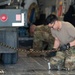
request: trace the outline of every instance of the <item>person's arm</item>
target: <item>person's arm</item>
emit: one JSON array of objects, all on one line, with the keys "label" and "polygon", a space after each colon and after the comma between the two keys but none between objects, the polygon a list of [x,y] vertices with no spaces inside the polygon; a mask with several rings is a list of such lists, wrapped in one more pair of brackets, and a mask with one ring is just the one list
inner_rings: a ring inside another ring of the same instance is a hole
[{"label": "person's arm", "polygon": [[30,31],[29,29],[30,35],[31,36],[35,35],[34,34],[34,30],[35,32],[36,24],[35,26],[34,24],[30,26]]},{"label": "person's arm", "polygon": [[69,28],[68,26],[67,32],[68,30],[68,35],[69,33],[70,37],[74,38],[74,40],[70,42],[69,41],[70,47],[75,46],[75,27],[71,26]]},{"label": "person's arm", "polygon": [[70,41],[70,47],[75,46],[75,41],[74,39],[71,43]]},{"label": "person's arm", "polygon": [[58,38],[55,38],[54,44],[53,48],[55,49],[59,49],[58,48],[60,44],[60,42]]},{"label": "person's arm", "polygon": [[75,46],[75,40],[73,40],[73,41],[66,44],[60,47],[61,50],[67,50],[71,47]]},{"label": "person's arm", "polygon": [[74,27],[71,25],[69,25],[71,23],[67,24],[70,26],[68,26],[67,31],[70,37],[74,39],[73,41],[69,42],[68,43],[61,46],[60,49],[63,50],[68,50],[70,47],[75,46],[75,27]]},{"label": "person's arm", "polygon": [[73,41],[66,44],[60,47],[60,50],[68,50],[70,47],[75,46],[75,40],[73,40]]}]

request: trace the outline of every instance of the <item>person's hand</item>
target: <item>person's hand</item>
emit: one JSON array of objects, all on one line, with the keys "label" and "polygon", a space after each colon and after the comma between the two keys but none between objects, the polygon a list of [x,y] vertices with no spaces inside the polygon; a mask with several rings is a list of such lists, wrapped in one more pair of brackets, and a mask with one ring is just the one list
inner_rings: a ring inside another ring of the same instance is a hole
[{"label": "person's hand", "polygon": [[69,49],[70,48],[70,44],[69,43],[60,47],[60,50],[64,51]]},{"label": "person's hand", "polygon": [[58,49],[53,48],[50,50],[55,51]]},{"label": "person's hand", "polygon": [[56,56],[56,52],[57,52],[55,48],[50,49],[53,51],[46,54],[48,55],[46,56],[51,57]]}]

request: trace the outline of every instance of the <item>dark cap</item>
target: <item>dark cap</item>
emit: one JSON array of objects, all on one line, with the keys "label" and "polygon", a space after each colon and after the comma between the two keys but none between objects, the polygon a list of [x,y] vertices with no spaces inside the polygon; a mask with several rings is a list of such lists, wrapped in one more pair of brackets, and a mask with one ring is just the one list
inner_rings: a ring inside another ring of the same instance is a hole
[{"label": "dark cap", "polygon": [[57,16],[53,14],[50,14],[46,19],[46,25],[50,24],[48,23],[53,23],[54,21],[58,20]]}]

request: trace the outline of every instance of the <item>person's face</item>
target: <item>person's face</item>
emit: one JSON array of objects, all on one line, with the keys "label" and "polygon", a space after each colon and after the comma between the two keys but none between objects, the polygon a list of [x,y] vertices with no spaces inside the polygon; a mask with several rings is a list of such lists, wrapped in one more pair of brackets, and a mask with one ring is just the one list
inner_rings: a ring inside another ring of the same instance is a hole
[{"label": "person's face", "polygon": [[54,29],[57,30],[58,28],[58,22],[56,21],[52,23],[49,23],[48,25],[49,27]]}]

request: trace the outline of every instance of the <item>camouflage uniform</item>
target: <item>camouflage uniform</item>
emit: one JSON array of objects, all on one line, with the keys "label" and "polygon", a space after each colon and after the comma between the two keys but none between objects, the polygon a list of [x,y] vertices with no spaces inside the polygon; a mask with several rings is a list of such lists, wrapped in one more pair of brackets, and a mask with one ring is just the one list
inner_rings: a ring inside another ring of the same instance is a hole
[{"label": "camouflage uniform", "polygon": [[53,69],[60,69],[58,68],[63,69],[64,67],[68,70],[72,70],[75,69],[75,48],[73,47],[69,48],[71,49],[61,52],[63,51],[59,51],[55,54],[57,55],[55,56],[50,59],[51,67]]},{"label": "camouflage uniform", "polygon": [[60,51],[57,51],[56,56],[50,58],[51,69],[62,69],[64,65],[65,53]]},{"label": "camouflage uniform", "polygon": [[53,47],[53,43],[54,39],[51,34],[50,28],[48,26],[40,25],[41,26],[36,26],[34,33],[33,47],[34,50],[44,50],[47,45],[48,45],[48,49],[52,48]]},{"label": "camouflage uniform", "polygon": [[73,47],[70,48],[70,49],[66,51],[66,55],[65,62],[65,67],[67,70],[71,70],[75,69],[75,48]]}]

